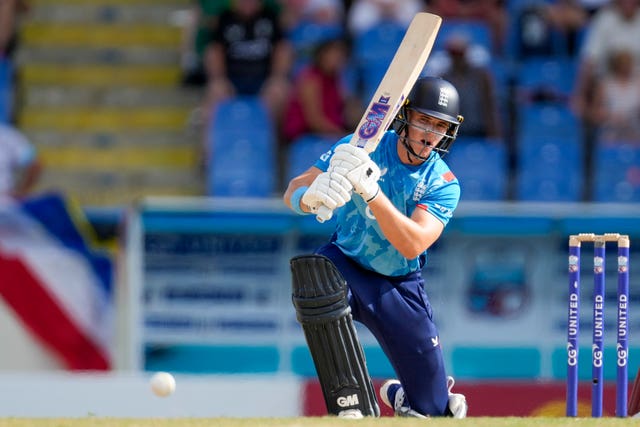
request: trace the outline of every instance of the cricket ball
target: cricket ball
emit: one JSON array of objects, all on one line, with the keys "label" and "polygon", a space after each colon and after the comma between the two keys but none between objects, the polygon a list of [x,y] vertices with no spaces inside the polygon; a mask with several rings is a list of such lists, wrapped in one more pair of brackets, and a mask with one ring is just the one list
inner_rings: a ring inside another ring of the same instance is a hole
[{"label": "cricket ball", "polygon": [[164,372],[157,372],[151,377],[150,382],[150,387],[154,394],[160,397],[166,397],[172,394],[175,390],[176,386],[176,382],[174,377],[170,373]]}]

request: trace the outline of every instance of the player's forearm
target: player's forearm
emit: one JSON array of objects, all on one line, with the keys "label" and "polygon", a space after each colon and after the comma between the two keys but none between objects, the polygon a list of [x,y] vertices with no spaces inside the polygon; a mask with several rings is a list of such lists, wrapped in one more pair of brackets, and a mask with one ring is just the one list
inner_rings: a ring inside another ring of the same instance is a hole
[{"label": "player's forearm", "polygon": [[438,237],[433,238],[425,227],[419,224],[399,211],[381,191],[380,194],[368,205],[387,240],[407,259],[414,259],[424,252]]}]

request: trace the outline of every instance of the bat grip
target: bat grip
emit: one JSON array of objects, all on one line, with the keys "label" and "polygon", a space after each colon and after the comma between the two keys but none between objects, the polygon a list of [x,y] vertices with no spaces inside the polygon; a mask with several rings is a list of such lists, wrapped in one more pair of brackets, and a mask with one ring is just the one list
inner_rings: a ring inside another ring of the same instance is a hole
[{"label": "bat grip", "polygon": [[323,205],[322,205],[320,206],[319,206],[317,211],[316,218],[318,222],[323,223],[331,219],[333,214],[333,211],[327,207]]}]

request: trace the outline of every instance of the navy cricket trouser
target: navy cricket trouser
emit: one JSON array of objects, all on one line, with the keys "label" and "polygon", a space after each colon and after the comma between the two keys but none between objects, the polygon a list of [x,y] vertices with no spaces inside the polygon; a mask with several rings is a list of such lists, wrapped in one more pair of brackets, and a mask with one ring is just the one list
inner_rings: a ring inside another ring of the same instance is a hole
[{"label": "navy cricket trouser", "polygon": [[392,365],[405,391],[406,397],[411,408],[424,415],[441,416],[447,412],[448,392],[446,385],[446,373],[437,329],[432,319],[432,309],[424,289],[424,283],[420,271],[401,277],[391,277],[380,275],[364,268],[342,253],[338,247],[330,243],[318,249],[316,253],[330,258],[346,280],[349,291],[349,300],[354,320],[363,323],[376,338]]}]

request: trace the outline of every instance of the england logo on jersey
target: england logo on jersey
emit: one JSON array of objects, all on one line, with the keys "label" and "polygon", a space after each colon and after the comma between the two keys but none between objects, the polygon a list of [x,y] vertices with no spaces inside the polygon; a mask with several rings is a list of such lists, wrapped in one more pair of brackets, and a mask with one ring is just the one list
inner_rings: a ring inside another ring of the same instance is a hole
[{"label": "england logo on jersey", "polygon": [[420,201],[426,192],[427,188],[427,186],[424,180],[417,184],[417,185],[414,191],[413,196],[413,201],[417,202]]}]

